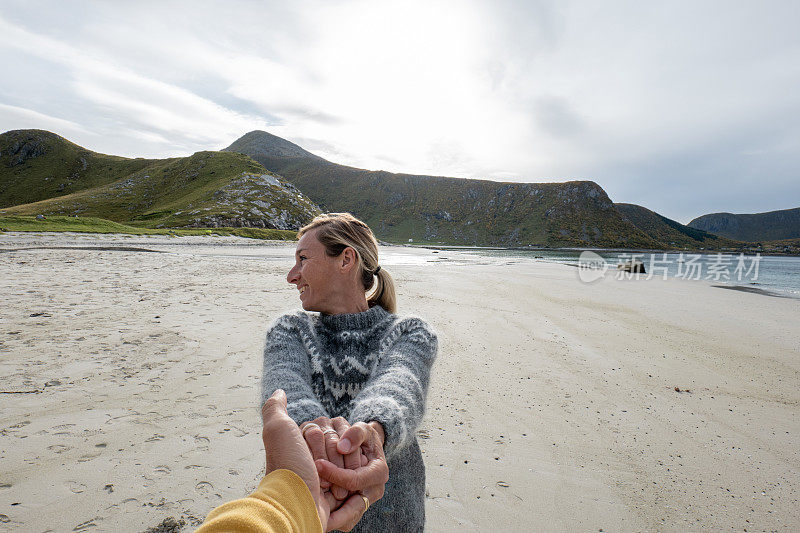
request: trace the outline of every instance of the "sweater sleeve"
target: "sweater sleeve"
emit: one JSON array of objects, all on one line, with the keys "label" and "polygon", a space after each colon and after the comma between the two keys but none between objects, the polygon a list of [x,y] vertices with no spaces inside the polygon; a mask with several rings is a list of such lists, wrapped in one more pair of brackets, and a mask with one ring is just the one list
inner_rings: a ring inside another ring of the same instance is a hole
[{"label": "sweater sleeve", "polygon": [[228,533],[232,532],[265,533],[289,533],[322,532],[322,525],[312,496],[308,488],[299,476],[290,470],[276,470],[264,477],[256,491],[248,497],[226,503],[211,511],[203,524],[195,533]]},{"label": "sweater sleeve", "polygon": [[431,327],[419,318],[405,318],[396,323],[382,343],[378,361],[372,374],[353,402],[348,420],[352,423],[358,421],[377,421],[383,426],[386,438],[384,449],[387,459],[410,443],[423,417],[431,367],[436,356],[438,348],[437,336]]},{"label": "sweater sleeve", "polygon": [[313,391],[311,384],[312,371],[308,353],[303,343],[298,323],[301,317],[289,314],[278,318],[267,331],[264,350],[262,380],[261,403],[262,406],[277,388],[286,391],[288,405],[287,410],[290,417],[298,424],[324,416],[329,416]]}]

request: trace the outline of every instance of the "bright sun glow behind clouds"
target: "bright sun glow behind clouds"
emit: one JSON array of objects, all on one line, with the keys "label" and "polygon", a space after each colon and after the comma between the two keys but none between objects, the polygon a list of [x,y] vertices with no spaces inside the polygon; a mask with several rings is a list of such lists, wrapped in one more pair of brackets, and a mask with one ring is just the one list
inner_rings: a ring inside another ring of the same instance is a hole
[{"label": "bright sun glow behind clouds", "polygon": [[518,181],[596,180],[615,201],[635,202],[682,221],[705,212],[726,210],[743,212],[796,207],[786,199],[799,198],[800,110],[800,39],[793,26],[800,10],[794,2],[673,2],[666,4],[628,2],[435,0],[402,2],[361,1],[104,3],[6,1],[0,7],[0,58],[7,69],[0,83],[0,130],[38,127],[52,130],[96,151],[132,156],[164,157],[223,147],[251,129],[263,129],[289,139],[330,160],[363,168]]}]

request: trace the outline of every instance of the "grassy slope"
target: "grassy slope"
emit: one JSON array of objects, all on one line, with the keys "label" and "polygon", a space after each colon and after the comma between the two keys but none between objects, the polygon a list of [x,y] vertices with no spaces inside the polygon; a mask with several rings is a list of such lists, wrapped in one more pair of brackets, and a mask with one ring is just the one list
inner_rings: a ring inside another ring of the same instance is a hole
[{"label": "grassy slope", "polygon": [[53,133],[41,130],[15,130],[0,135],[0,208],[34,202],[68,194],[110,183],[150,165],[154,160],[132,159],[95,153],[79,146]]},{"label": "grassy slope", "polygon": [[411,238],[416,242],[440,242],[469,245],[537,245],[663,247],[660,243],[644,234],[619,215],[603,190],[592,182],[544,183],[502,183],[485,180],[469,180],[368,171],[307,158],[255,157],[267,168],[289,179],[326,211],[350,211],[373,227],[379,237],[387,241],[404,242]]},{"label": "grassy slope", "polygon": [[700,247],[721,248],[725,247],[736,248],[741,247],[743,243],[735,241],[684,225],[663,216],[639,205],[622,203],[614,203],[617,210],[628,220],[641,230],[656,239],[672,247],[695,248]]},{"label": "grassy slope", "polygon": [[68,232],[91,233],[114,233],[139,235],[156,234],[187,235],[235,235],[243,237],[276,240],[296,240],[296,232],[287,230],[280,230],[257,228],[171,229],[159,229],[129,226],[108,220],[91,217],[48,216],[43,221],[32,216],[0,216],[0,232],[16,231],[21,232]]},{"label": "grassy slope", "polygon": [[[3,210],[6,214],[27,215],[65,215],[78,214],[146,227],[216,226],[242,220],[266,220],[260,213],[268,212],[284,216],[289,225],[276,227],[297,227],[309,221],[320,209],[249,157],[241,154],[229,152],[199,152],[189,157],[158,160],[132,160],[90,152],[54,134],[37,130],[22,130],[0,135],[0,191],[0,204],[5,206],[19,201],[28,202],[7,207]],[[68,189],[52,186],[62,178],[46,179],[52,175],[76,175]],[[247,178],[243,176],[269,176],[269,179]],[[71,170],[79,166],[77,174]]]}]

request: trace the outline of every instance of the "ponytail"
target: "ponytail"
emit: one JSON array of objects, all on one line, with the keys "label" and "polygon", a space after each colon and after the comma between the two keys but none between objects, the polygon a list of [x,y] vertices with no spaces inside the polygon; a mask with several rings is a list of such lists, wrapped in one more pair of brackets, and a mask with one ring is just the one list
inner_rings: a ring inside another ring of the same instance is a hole
[{"label": "ponytail", "polygon": [[392,276],[381,267],[378,270],[375,274],[377,280],[376,287],[374,291],[367,301],[369,308],[377,304],[390,313],[396,313],[396,298],[395,285]]}]

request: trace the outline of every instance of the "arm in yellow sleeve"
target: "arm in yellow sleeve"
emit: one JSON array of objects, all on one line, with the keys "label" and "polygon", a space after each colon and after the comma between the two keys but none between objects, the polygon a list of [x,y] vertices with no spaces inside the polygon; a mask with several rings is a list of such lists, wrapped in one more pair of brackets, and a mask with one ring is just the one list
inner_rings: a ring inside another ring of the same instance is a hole
[{"label": "arm in yellow sleeve", "polygon": [[291,533],[322,532],[322,525],[317,512],[316,505],[308,488],[299,476],[290,470],[280,469],[272,472],[264,477],[255,492],[248,497],[225,503],[211,511],[203,524],[195,533],[230,533],[234,532],[263,533]]}]

